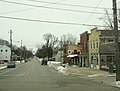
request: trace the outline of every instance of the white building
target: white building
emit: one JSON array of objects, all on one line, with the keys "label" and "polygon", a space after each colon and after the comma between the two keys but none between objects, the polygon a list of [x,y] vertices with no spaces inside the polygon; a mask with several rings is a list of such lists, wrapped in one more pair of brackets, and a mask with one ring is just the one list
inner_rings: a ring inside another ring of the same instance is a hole
[{"label": "white building", "polygon": [[5,61],[10,61],[11,51],[10,47],[9,47],[5,45],[0,45],[0,60]]},{"label": "white building", "polygon": [[55,60],[58,62],[63,62],[63,51],[58,51],[57,55],[55,56]]}]

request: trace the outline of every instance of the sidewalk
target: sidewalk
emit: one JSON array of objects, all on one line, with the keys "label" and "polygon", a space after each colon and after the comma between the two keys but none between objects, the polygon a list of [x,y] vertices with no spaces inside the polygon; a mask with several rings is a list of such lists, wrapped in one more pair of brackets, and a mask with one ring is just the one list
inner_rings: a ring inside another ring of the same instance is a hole
[{"label": "sidewalk", "polygon": [[115,74],[109,75],[107,71],[98,70],[96,69],[86,68],[72,67],[68,67],[67,71],[68,73],[68,74],[72,75],[76,75],[84,78],[85,79],[89,79],[96,82],[103,84],[110,85],[111,86],[115,86],[114,82],[116,82],[116,78]]},{"label": "sidewalk", "polygon": [[[107,71],[105,71],[99,70],[90,68],[88,67],[84,67],[72,66],[68,66],[66,67],[65,68],[63,73],[66,75],[75,75],[79,77],[81,77],[85,79],[89,79],[89,80],[97,82],[103,84],[112,86],[117,87],[119,87],[120,89],[120,84],[119,82],[117,86],[115,82],[116,82],[116,75],[114,74],[110,75],[109,76]],[[52,64],[51,67],[55,68],[57,71],[57,68],[61,65],[59,64]]]}]

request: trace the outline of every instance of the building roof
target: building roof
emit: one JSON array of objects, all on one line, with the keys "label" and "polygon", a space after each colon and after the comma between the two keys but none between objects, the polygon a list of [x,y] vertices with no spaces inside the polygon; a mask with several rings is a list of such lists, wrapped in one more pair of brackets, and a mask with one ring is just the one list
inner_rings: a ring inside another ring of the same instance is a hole
[{"label": "building roof", "polygon": [[9,48],[11,48],[9,46],[5,45],[0,45],[0,49],[1,48],[5,46]]},{"label": "building roof", "polygon": [[[101,36],[115,36],[114,31],[115,30],[110,30],[102,29],[98,29],[97,27],[90,30],[92,31],[90,32],[94,31],[98,32],[99,30],[101,32]],[[120,30],[118,31],[119,33],[119,37],[120,35]]]}]

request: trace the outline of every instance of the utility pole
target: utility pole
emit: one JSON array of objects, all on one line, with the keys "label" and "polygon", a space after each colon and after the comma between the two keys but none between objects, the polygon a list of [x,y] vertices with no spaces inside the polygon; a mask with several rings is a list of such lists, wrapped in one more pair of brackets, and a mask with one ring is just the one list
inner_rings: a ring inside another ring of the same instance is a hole
[{"label": "utility pole", "polygon": [[12,62],[12,30],[10,30],[10,45],[11,51],[10,62]]},{"label": "utility pole", "polygon": [[22,60],[22,39],[21,41],[21,46],[20,57],[21,62]]},{"label": "utility pole", "polygon": [[60,58],[61,56],[60,60],[63,64],[63,59],[62,61],[63,58],[62,49],[63,51],[62,47],[63,47],[62,43],[63,45],[62,40],[61,38],[61,54]]},{"label": "utility pole", "polygon": [[116,81],[120,81],[120,53],[119,40],[119,34],[118,27],[117,14],[117,9],[116,0],[113,0],[113,14],[114,22],[114,26],[115,40],[115,46],[116,50],[115,54],[116,68]]}]

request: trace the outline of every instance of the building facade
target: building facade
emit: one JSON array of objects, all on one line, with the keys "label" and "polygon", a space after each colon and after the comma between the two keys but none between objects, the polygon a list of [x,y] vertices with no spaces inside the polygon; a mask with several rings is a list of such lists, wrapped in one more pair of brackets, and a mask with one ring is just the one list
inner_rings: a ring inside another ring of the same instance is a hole
[{"label": "building facade", "polygon": [[10,61],[11,51],[10,47],[9,47],[5,45],[0,45],[0,60],[5,61]]},{"label": "building facade", "polygon": [[89,59],[90,67],[96,69],[100,69],[101,67],[101,63],[103,60],[101,57],[100,52],[101,48],[100,50],[100,45],[108,43],[113,43],[115,40],[114,31],[112,30],[98,30],[98,28],[93,28],[95,29],[92,29],[90,34],[89,37]]},{"label": "building facade", "polygon": [[[79,61],[79,54],[81,53],[82,45],[80,44],[67,44],[63,46],[63,55],[64,63],[69,63],[70,65],[74,64],[73,65],[75,64],[78,65]],[[73,55],[73,56],[74,57],[68,57],[69,55]],[[77,56],[74,56],[75,54],[76,55],[77,53]]]},{"label": "building facade", "polygon": [[[100,51],[101,65],[101,69],[106,70],[110,69],[109,68],[110,63],[113,63],[114,69],[115,67],[115,63],[116,65],[115,58],[115,51],[116,51],[115,47],[115,43],[108,43],[104,44],[101,44],[100,47]],[[120,43],[119,44],[120,46]]]},{"label": "building facade", "polygon": [[89,37],[89,33],[87,31],[81,34],[80,35],[80,44],[82,45],[82,49],[80,55],[80,67],[88,67],[89,66],[89,62],[88,49],[88,43]]},{"label": "building facade", "polygon": [[99,49],[100,39],[101,31],[97,30],[97,28],[93,28],[95,29],[92,29],[90,34],[89,37],[89,59],[90,67],[96,69],[100,69],[100,58]]}]

